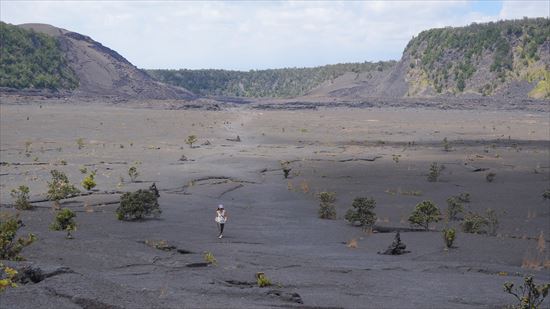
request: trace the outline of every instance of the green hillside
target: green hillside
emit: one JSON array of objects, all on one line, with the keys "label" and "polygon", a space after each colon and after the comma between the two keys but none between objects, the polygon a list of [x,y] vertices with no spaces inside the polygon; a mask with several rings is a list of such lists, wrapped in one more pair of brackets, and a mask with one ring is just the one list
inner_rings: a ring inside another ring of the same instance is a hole
[{"label": "green hillside", "polygon": [[57,41],[53,38],[46,35],[22,29],[19,27],[0,22],[0,87],[8,87],[20,89],[26,88],[51,89],[75,89],[78,85],[78,81],[76,76],[73,71],[69,68]]},{"label": "green hillside", "polygon": [[539,83],[530,95],[534,97],[549,97],[548,82],[550,61],[549,56],[550,20],[544,18],[530,19],[525,18],[521,20],[502,21],[482,24],[473,24],[465,27],[434,29],[421,32],[418,36],[410,41],[405,50],[404,56],[409,62],[408,79],[412,85],[409,95],[421,92],[430,87],[437,93],[450,93],[471,92],[486,95],[491,95],[503,85],[514,80],[522,80]]},{"label": "green hillside", "polygon": [[330,81],[347,72],[360,73],[374,71],[387,71],[395,65],[395,61],[371,63],[369,62],[336,64],[310,68],[292,68],[243,71],[215,70],[147,70],[149,74],[160,81],[188,89],[199,95],[221,95],[251,97],[292,97],[302,95],[326,81]]}]

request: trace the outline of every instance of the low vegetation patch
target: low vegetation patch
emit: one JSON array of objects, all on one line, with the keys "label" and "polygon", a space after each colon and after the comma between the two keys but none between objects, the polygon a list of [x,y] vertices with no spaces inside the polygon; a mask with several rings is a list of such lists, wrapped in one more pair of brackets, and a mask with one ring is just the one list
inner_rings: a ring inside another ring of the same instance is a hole
[{"label": "low vegetation patch", "polygon": [[140,174],[139,173],[136,166],[131,166],[128,170],[128,174],[130,178],[131,182],[135,182]]},{"label": "low vegetation patch", "polygon": [[17,232],[22,225],[22,222],[17,215],[13,216],[5,214],[0,214],[0,260],[23,260],[23,258],[20,254],[23,248],[33,243],[36,239],[35,234],[30,234],[26,237],[16,237]]},{"label": "low vegetation patch", "polygon": [[514,283],[510,282],[506,282],[503,286],[505,292],[515,297],[517,301],[517,303],[511,307],[517,309],[535,309],[542,308],[541,306],[545,299],[548,295],[550,288],[550,283],[536,285],[532,276],[525,276],[524,279],[524,283],[518,287],[514,287]]},{"label": "low vegetation patch", "polygon": [[453,228],[444,228],[442,232],[445,245],[446,248],[448,249],[452,248],[454,242],[456,238],[456,230]]},{"label": "low vegetation patch", "polygon": [[16,209],[21,210],[29,210],[33,208],[32,204],[29,201],[29,187],[25,186],[26,185],[22,185],[15,189],[12,189],[10,195],[15,199],[15,203],[14,204]]},{"label": "low vegetation patch", "polygon": [[95,171],[93,172],[92,172],[82,180],[81,184],[83,188],[89,191],[95,187],[96,187],[95,176],[96,175]]},{"label": "low vegetation patch", "polygon": [[447,200],[447,206],[448,204],[447,211],[447,216],[449,220],[454,221],[462,219],[459,217],[464,211],[464,209],[462,203],[461,203],[459,198],[455,197],[449,197]]},{"label": "low vegetation patch", "polygon": [[217,265],[217,261],[212,252],[206,251],[208,252],[205,252],[203,257],[206,263],[213,265]]},{"label": "low vegetation patch", "polygon": [[272,285],[271,281],[268,278],[263,272],[257,272],[256,275],[257,283],[259,287],[267,287]]},{"label": "low vegetation patch", "polygon": [[0,263],[0,293],[4,292],[7,288],[15,288],[19,285],[15,284],[17,275],[18,272],[14,269],[4,265],[3,263]]},{"label": "low vegetation patch", "polygon": [[427,175],[427,180],[430,182],[437,182],[439,178],[442,171],[444,170],[445,166],[443,165],[438,165],[438,163],[437,162],[433,162],[430,166],[428,176]]},{"label": "low vegetation patch", "polygon": [[117,218],[120,220],[139,220],[147,216],[158,216],[161,212],[158,202],[158,196],[150,190],[145,190],[141,189],[134,192],[127,192],[122,195],[120,205],[116,210]]},{"label": "low vegetation patch", "polygon": [[53,222],[50,226],[50,229],[56,231],[67,231],[66,239],[73,239],[71,232],[75,231],[77,226],[75,219],[76,215],[73,211],[68,208],[64,208],[59,210],[56,215]]},{"label": "low vegetation patch", "polygon": [[52,170],[51,173],[52,177],[52,181],[48,183],[48,188],[47,197],[54,202],[56,206],[59,206],[59,200],[67,198],[80,192],[74,185],[70,184],[68,177],[63,172],[56,170]]},{"label": "low vegetation patch", "polygon": [[320,218],[325,219],[335,219],[336,217],[336,209],[334,205],[335,197],[335,193],[333,192],[321,192],[317,195],[320,201],[320,207],[318,213]]}]

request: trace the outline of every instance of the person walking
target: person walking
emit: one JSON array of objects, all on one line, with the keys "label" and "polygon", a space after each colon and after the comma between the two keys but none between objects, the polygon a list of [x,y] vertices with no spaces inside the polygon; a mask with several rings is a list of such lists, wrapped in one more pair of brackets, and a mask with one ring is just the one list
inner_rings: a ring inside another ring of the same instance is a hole
[{"label": "person walking", "polygon": [[220,240],[223,236],[224,226],[228,218],[227,213],[222,204],[220,204],[217,209],[216,211],[216,215],[215,220],[218,226],[219,233],[218,238],[220,238]]}]

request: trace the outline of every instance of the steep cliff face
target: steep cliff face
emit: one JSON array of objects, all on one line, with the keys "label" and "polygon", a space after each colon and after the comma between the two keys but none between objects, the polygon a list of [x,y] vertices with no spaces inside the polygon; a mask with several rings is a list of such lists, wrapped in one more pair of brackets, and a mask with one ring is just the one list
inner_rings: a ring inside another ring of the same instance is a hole
[{"label": "steep cliff face", "polygon": [[405,78],[408,84],[407,96],[465,95],[470,94],[488,96],[550,98],[550,20],[542,18],[479,24],[473,24],[467,27],[434,29],[423,31],[407,45],[401,61],[407,68]]},{"label": "steep cliff face", "polygon": [[55,38],[70,67],[77,77],[79,85],[73,94],[84,96],[108,96],[124,98],[153,99],[189,99],[195,97],[191,92],[183,88],[165,84],[153,79],[145,72],[137,68],[116,52],[86,36],[44,24],[24,24],[19,27],[48,35]]}]

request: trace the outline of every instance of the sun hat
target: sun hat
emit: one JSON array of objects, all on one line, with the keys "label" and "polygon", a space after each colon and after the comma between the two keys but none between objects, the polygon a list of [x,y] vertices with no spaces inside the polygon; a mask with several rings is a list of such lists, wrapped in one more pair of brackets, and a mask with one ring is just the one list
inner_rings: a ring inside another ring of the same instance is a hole
[{"label": "sun hat", "polygon": [[219,204],[218,209],[224,209],[224,206],[221,204]]}]

